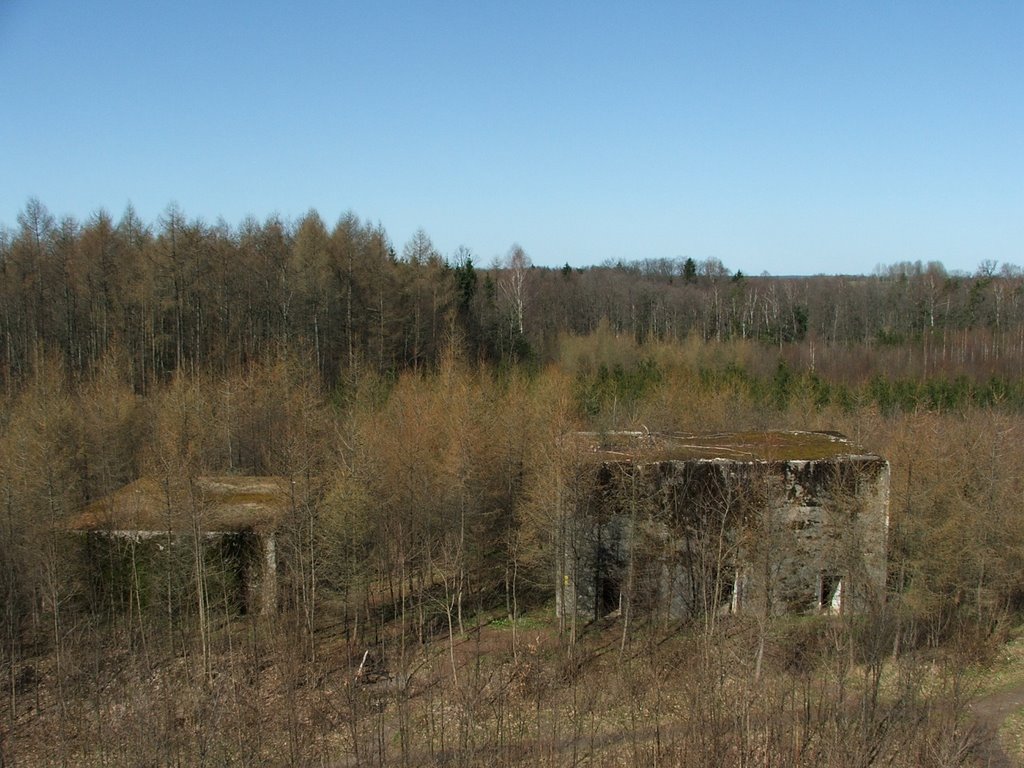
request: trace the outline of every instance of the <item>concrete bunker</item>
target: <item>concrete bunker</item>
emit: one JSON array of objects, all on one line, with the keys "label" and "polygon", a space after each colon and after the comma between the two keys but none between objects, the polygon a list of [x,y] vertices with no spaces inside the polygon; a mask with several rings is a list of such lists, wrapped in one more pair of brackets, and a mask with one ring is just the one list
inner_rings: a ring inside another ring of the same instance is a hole
[{"label": "concrete bunker", "polygon": [[860,611],[884,600],[888,527],[889,465],[883,457],[860,450],[839,433],[773,431],[706,435],[624,433],[580,435],[588,456],[582,487],[565,489],[556,578],[556,609],[559,615],[597,618],[622,610],[670,619],[683,619],[715,612],[746,612],[766,614]]},{"label": "concrete bunker", "polygon": [[275,533],[290,503],[286,480],[274,477],[210,476],[165,482],[150,478],[139,479],[88,506],[70,524],[70,528],[84,536],[85,561],[95,581],[107,584],[109,590],[133,594],[130,600],[141,608],[145,600],[159,601],[175,582],[184,590],[194,589],[194,574],[197,563],[212,580],[207,589],[218,594],[227,608],[243,613],[270,612],[276,610],[278,557]]}]

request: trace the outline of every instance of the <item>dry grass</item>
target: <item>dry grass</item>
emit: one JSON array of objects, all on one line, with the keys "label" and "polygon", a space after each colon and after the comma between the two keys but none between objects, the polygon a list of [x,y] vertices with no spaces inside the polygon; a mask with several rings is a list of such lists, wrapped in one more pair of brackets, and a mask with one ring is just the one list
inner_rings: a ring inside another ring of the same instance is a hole
[{"label": "dry grass", "polygon": [[[1000,648],[993,662],[984,668],[974,670],[974,675],[979,687],[979,699],[983,696],[994,697],[1000,694],[1010,694],[1024,687],[1024,627],[1018,627],[1013,633],[1012,639]],[[1019,763],[1024,763],[1024,705],[1016,708],[1005,719],[998,731],[1003,748],[1009,757]]]},{"label": "dry grass", "polygon": [[704,434],[653,433],[643,432],[581,433],[582,439],[592,438],[593,449],[606,458],[616,458],[624,455],[633,456],[646,461],[674,461],[719,459],[741,461],[768,461],[818,460],[847,456],[862,456],[865,452],[838,432],[818,432],[787,430],[749,430],[742,432],[719,432]]},{"label": "dry grass", "polygon": [[142,478],[93,503],[69,522],[68,527],[74,530],[171,531],[189,530],[192,523],[191,514],[197,515],[203,531],[236,531],[273,528],[287,507],[289,499],[287,481],[282,478],[221,475],[196,478],[194,498],[183,492],[180,479],[166,485],[152,478]]}]

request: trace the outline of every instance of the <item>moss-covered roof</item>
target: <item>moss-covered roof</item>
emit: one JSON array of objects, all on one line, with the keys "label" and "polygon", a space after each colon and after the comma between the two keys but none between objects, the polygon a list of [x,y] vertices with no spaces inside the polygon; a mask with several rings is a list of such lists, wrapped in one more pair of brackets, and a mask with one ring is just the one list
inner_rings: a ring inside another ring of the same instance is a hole
[{"label": "moss-covered roof", "polygon": [[725,433],[701,434],[628,432],[600,433],[580,433],[580,437],[588,444],[600,460],[607,461],[621,460],[650,462],[657,461],[725,460],[741,462],[765,461],[772,462],[831,459],[843,456],[873,456],[852,443],[844,436],[836,432],[819,432],[774,430]]},{"label": "moss-covered roof", "polygon": [[191,485],[186,482],[165,483],[151,478],[140,479],[89,505],[69,524],[73,530],[159,531],[190,531],[195,525],[201,532],[235,532],[249,530],[271,530],[277,525],[289,503],[288,481],[279,477],[213,476],[197,478]]}]

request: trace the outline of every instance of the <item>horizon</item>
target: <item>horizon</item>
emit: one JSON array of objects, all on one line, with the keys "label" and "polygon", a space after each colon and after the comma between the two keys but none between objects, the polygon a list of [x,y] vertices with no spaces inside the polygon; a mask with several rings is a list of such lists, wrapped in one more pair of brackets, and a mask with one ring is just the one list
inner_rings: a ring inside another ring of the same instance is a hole
[{"label": "horizon", "polygon": [[579,267],[652,259],[714,259],[749,276],[868,275],[886,264],[941,262],[948,271],[973,275],[983,263],[1024,263],[1024,44],[1024,5],[991,1],[964,7],[873,3],[846,9],[744,3],[714,7],[655,3],[638,10],[601,2],[584,10],[541,5],[420,8],[414,4],[313,3],[291,14],[270,3],[152,7],[120,3],[63,5],[14,1],[0,8],[0,96],[3,100],[0,225],[12,228],[28,200],[36,197],[57,219],[69,215],[82,223],[102,208],[117,220],[129,203],[150,226],[175,202],[190,219],[238,225],[247,217],[293,222],[314,208],[329,227],[345,212],[384,225],[397,252],[421,227],[446,259],[465,246],[486,267],[518,243],[539,267]]},{"label": "horizon", "polygon": [[[681,276],[684,263],[692,260],[697,269],[710,262],[712,268],[721,273],[720,279],[798,279],[822,277],[857,278],[885,277],[920,274],[935,270],[951,278],[990,277],[1020,277],[1024,272],[1024,267],[1017,263],[984,259],[973,269],[950,267],[940,260],[903,260],[877,264],[869,270],[861,272],[824,271],[792,274],[768,272],[749,273],[713,257],[700,258],[685,254],[663,257],[628,257],[581,264],[537,264],[527,255],[529,268],[556,270],[568,268],[579,271],[598,269],[641,270],[670,265],[679,270],[674,276]],[[330,231],[333,225],[317,210],[310,208],[302,216],[286,219],[274,210],[261,220],[247,214],[237,223],[226,221],[222,215],[209,220],[201,216],[192,216],[175,202],[169,203],[154,220],[143,219],[130,201],[118,215],[102,207],[81,218],[68,214],[60,214],[49,209],[43,201],[31,197],[17,214],[18,218],[34,203],[40,204],[44,213],[53,219],[54,228],[69,218],[80,228],[86,228],[101,215],[107,216],[115,226],[131,211],[150,235],[158,238],[160,223],[170,210],[176,210],[190,224],[197,224],[205,228],[226,227],[232,237],[236,237],[251,223],[261,227],[276,221],[288,232],[293,234],[304,217],[315,213]],[[467,255],[475,268],[485,270],[506,269],[508,253],[503,256],[497,255],[486,262],[481,261],[478,254],[466,251],[462,245],[451,253],[437,252],[437,256],[449,267],[458,266]],[[404,260],[403,244],[394,243],[385,226],[386,241],[398,260]],[[18,227],[0,220],[0,235],[18,236]],[[361,223],[367,226],[384,226],[370,219],[361,219]],[[341,221],[353,211],[340,213],[334,221]],[[420,228],[413,235],[422,232],[432,241],[428,232]],[[514,242],[509,252],[520,246]]]}]

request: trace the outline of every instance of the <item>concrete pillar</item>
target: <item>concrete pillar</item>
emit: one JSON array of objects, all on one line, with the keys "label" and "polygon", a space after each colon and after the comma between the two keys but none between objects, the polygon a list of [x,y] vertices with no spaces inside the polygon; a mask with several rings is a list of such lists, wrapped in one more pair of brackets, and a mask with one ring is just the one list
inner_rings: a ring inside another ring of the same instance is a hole
[{"label": "concrete pillar", "polygon": [[246,548],[247,555],[246,576],[246,611],[251,614],[262,613],[270,615],[277,610],[277,571],[276,542],[274,533],[261,534],[253,532],[245,534],[248,541]]},{"label": "concrete pillar", "polygon": [[260,609],[263,614],[271,615],[277,611],[277,571],[276,542],[275,535],[271,532],[260,537],[262,563],[261,561],[260,592]]}]

